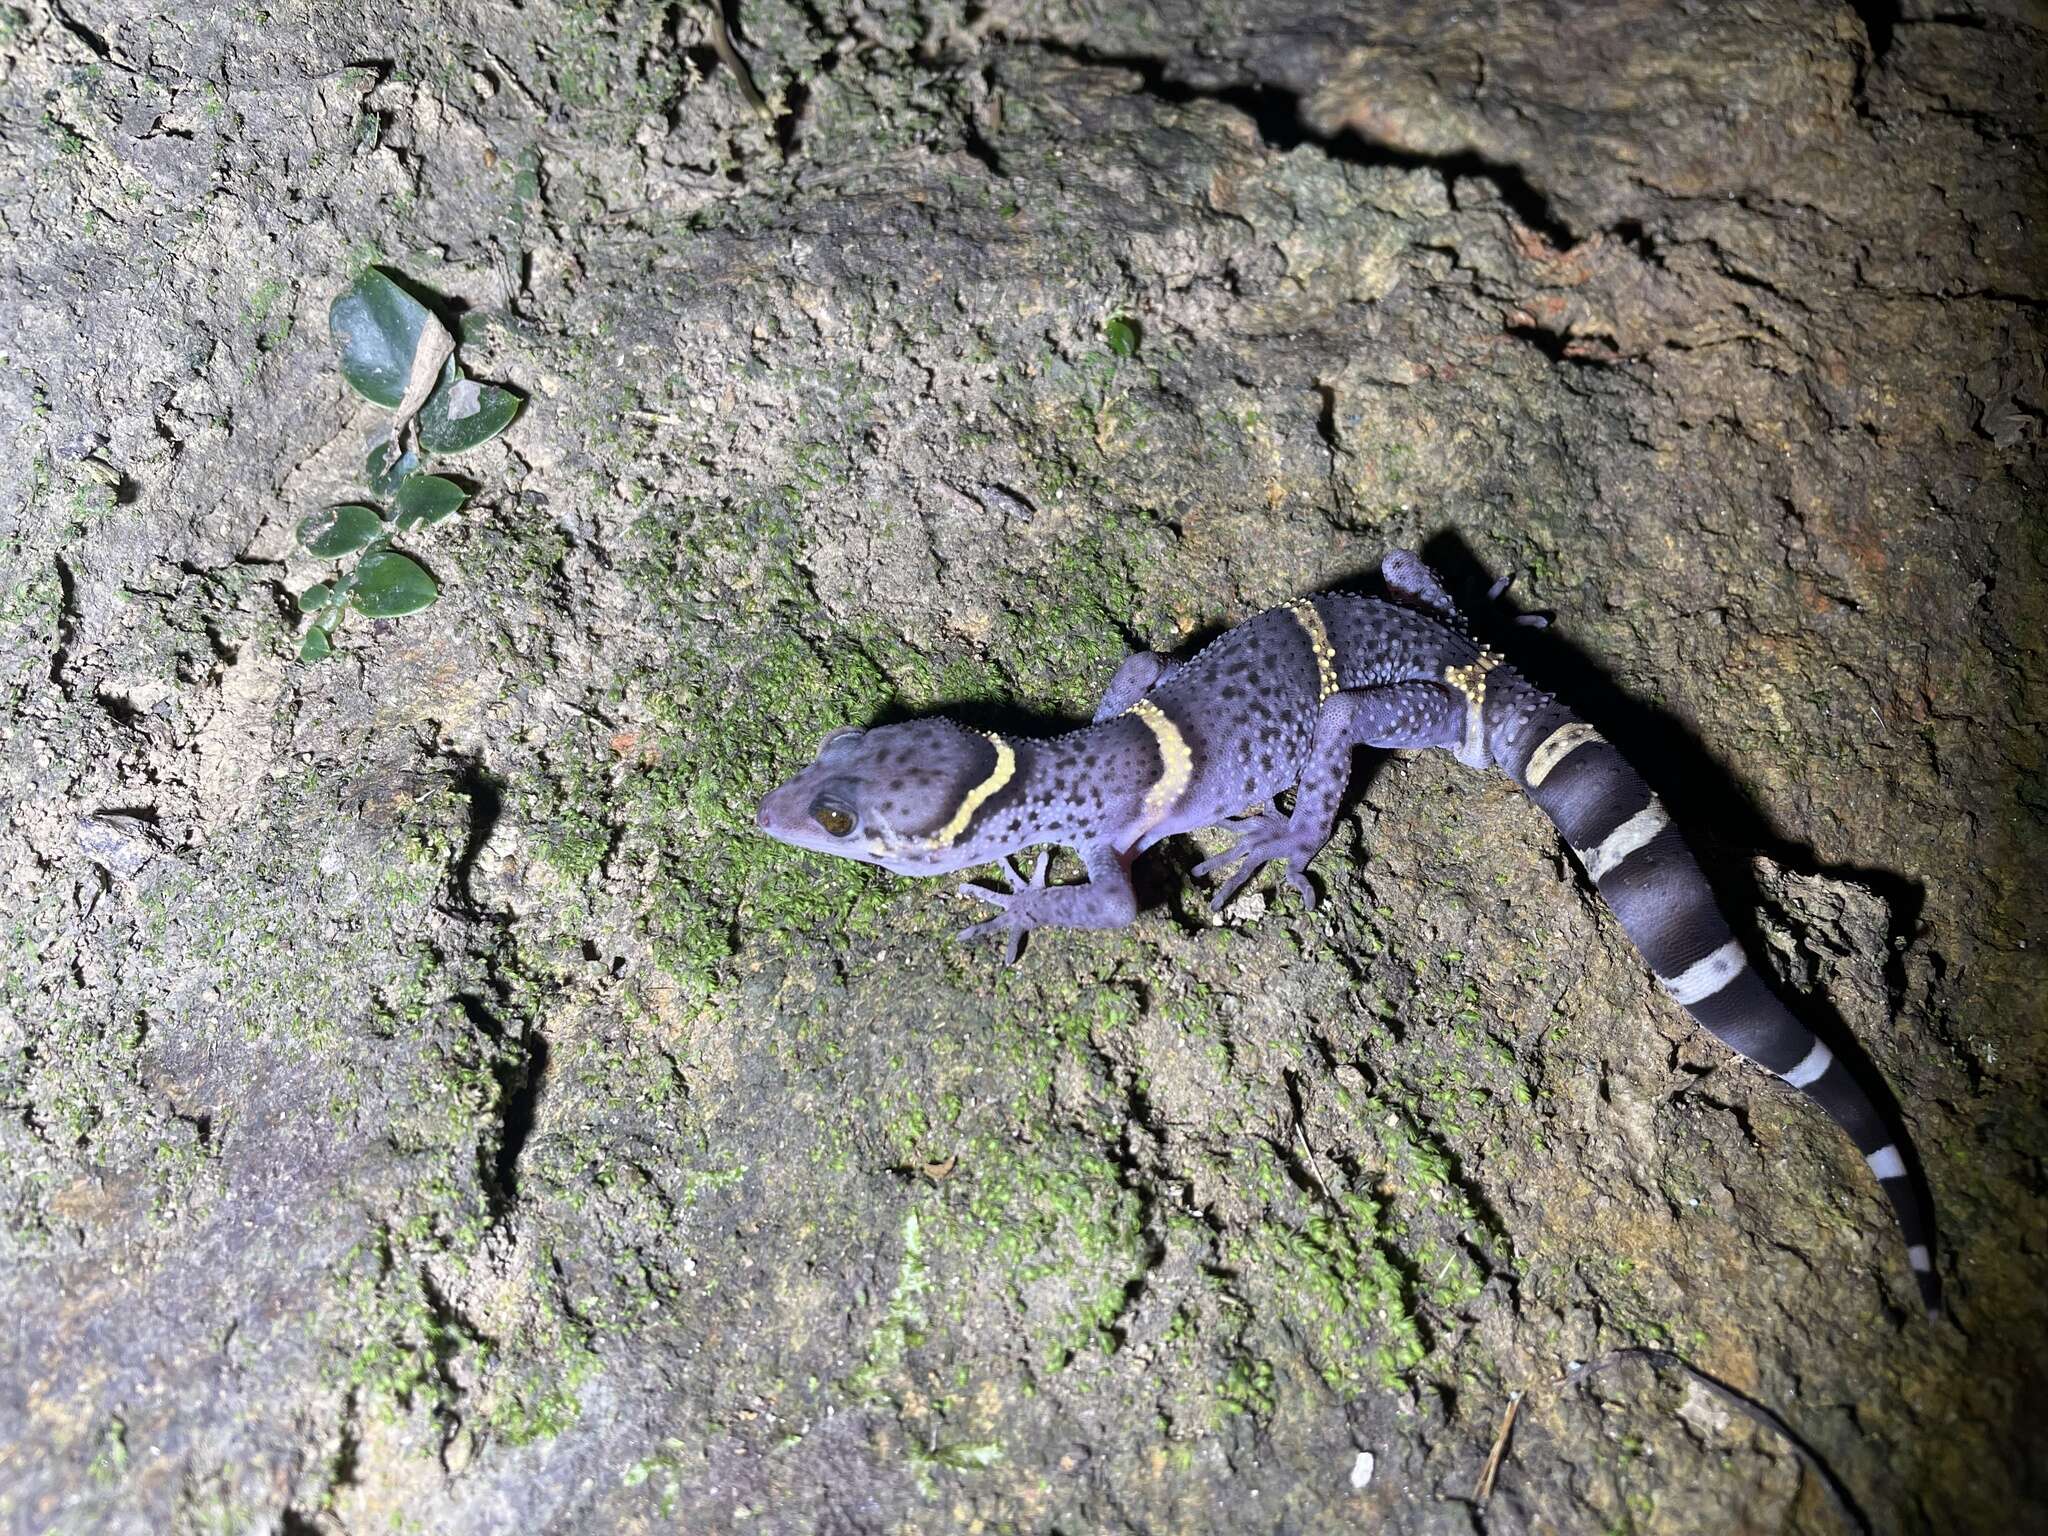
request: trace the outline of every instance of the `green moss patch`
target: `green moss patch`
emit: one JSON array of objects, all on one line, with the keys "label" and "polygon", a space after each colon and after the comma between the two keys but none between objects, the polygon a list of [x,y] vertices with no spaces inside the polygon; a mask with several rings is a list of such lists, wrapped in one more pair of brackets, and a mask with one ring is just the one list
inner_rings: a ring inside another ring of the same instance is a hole
[{"label": "green moss patch", "polygon": [[[1224,1260],[1256,1314],[1302,1341],[1324,1383],[1346,1399],[1377,1386],[1399,1390],[1404,1376],[1427,1354],[1381,1204],[1366,1194],[1343,1191],[1321,1206],[1284,1196],[1257,1225],[1225,1235],[1221,1245]],[[1258,1161],[1273,1161],[1274,1154],[1262,1147],[1251,1156]]]}]

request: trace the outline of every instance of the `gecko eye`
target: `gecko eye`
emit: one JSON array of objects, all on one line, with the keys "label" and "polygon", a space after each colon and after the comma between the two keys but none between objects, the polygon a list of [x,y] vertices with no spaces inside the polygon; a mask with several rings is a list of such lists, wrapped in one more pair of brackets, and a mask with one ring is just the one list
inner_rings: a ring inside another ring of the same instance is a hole
[{"label": "gecko eye", "polygon": [[811,808],[811,816],[829,835],[836,837],[846,837],[852,832],[855,820],[852,814],[842,807],[834,804],[820,802]]}]

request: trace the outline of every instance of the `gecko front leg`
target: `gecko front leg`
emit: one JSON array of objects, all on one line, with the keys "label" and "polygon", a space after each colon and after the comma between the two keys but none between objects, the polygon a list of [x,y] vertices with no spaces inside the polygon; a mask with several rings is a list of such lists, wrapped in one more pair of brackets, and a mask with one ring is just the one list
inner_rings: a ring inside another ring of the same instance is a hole
[{"label": "gecko front leg", "polygon": [[1014,884],[1009,892],[971,883],[957,887],[956,895],[999,907],[998,915],[963,928],[957,936],[961,941],[1000,937],[1006,939],[1006,964],[1016,964],[1025,934],[1039,927],[1107,929],[1129,926],[1136,914],[1136,898],[1126,856],[1119,855],[1107,842],[1079,849],[1089,879],[1080,885],[1047,886],[1044,879],[1050,855],[1041,851],[1027,880],[1007,857],[1002,861]]}]

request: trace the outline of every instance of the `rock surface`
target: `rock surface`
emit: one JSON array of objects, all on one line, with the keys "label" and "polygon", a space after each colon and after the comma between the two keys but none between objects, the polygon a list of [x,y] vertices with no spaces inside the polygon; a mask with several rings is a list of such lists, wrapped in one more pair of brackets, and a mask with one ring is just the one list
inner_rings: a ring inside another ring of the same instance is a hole
[{"label": "rock surface", "polygon": [[[1655,1345],[1770,1405],[1827,1461],[1877,1532],[2004,1532],[2048,1495],[2034,1438],[2044,1396],[2043,620],[2043,12],[2038,4],[1466,7],[1155,5],[742,3],[733,38],[775,116],[757,115],[718,54],[709,9],[638,0],[450,0],[282,11],[25,0],[1,8],[0,909],[0,1526],[12,1531],[1838,1531],[1839,1514],[1788,1444],[1680,1374],[1633,1365],[1560,1386],[1571,1363]],[[1210,927],[1178,846],[1143,865],[1137,927],[1036,942],[1015,971],[948,941],[964,913],[935,887],[799,856],[750,835],[752,804],[832,726],[942,709],[1024,730],[1081,715],[1127,648],[1175,648],[1300,591],[1363,580],[1392,545],[1423,547],[1496,640],[1620,741],[1679,813],[1746,934],[1835,1041],[1855,1040],[1898,1097],[1939,1199],[1952,1317],[1920,1322],[1887,1211],[1850,1146],[1806,1105],[1702,1036],[1661,995],[1533,806],[1445,758],[1389,762],[1367,777],[1318,869],[1319,910],[1264,891]],[[476,502],[410,545],[444,588],[427,614],[343,628],[333,660],[301,665],[293,595],[332,571],[293,546],[299,516],[355,495],[374,412],[346,393],[325,336],[327,303],[370,261],[448,298],[471,370],[528,396],[510,432],[456,463]],[[1524,1394],[1488,1497],[1476,1492],[1512,1394]],[[1481,597],[1507,569],[1539,632]]]}]

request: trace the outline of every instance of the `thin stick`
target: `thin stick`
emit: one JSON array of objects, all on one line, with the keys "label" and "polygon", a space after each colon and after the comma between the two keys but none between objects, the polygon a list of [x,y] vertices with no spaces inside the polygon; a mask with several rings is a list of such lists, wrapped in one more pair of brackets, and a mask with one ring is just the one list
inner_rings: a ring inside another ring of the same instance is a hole
[{"label": "thin stick", "polygon": [[708,32],[710,44],[719,61],[734,77],[745,100],[756,113],[773,121],[774,115],[756,87],[746,64],[732,42],[723,10],[723,0],[706,0],[706,9],[709,15]]},{"label": "thin stick", "polygon": [[1342,1218],[1342,1211],[1333,1197],[1320,1169],[1316,1155],[1307,1138],[1301,1121],[1297,1115],[1293,1120],[1294,1132],[1305,1159],[1307,1167],[1326,1203]]},{"label": "thin stick", "polygon": [[1524,1394],[1521,1389],[1512,1393],[1475,1491],[1475,1500],[1482,1509],[1490,1497]]}]

